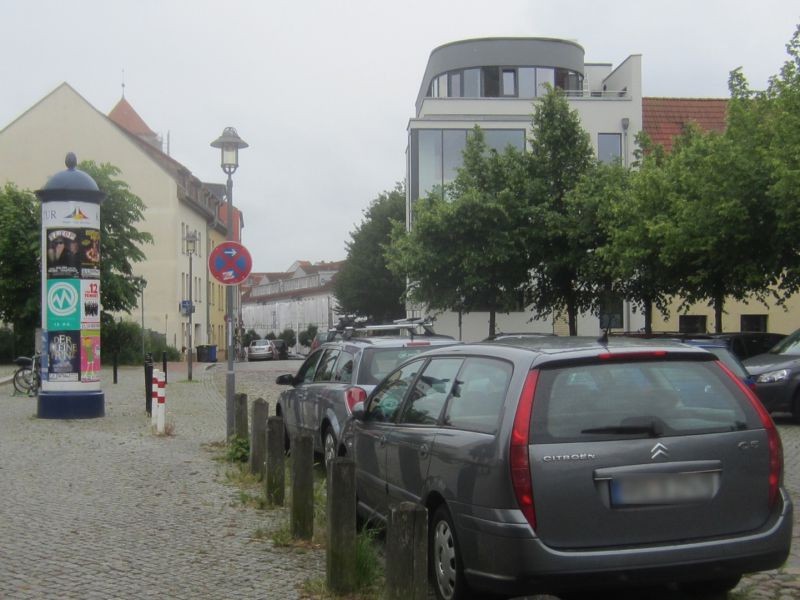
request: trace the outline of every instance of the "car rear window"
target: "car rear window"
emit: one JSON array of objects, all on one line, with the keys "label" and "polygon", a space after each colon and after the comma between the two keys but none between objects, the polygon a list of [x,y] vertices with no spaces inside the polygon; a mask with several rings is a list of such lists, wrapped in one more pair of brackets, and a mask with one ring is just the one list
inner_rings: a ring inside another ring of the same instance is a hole
[{"label": "car rear window", "polygon": [[430,350],[432,346],[412,346],[397,348],[364,348],[359,370],[357,384],[366,385],[376,385],[394,369],[406,360],[426,350]]},{"label": "car rear window", "polygon": [[758,426],[758,420],[747,398],[737,385],[716,363],[709,361],[639,361],[601,364],[578,364],[541,371],[536,391],[531,428],[537,443],[656,437],[742,430]]}]

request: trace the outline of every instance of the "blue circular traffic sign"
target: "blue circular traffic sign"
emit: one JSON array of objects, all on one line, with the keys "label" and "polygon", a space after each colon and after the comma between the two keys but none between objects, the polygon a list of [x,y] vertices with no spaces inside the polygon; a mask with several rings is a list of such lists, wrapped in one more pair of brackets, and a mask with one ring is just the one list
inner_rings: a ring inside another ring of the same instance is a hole
[{"label": "blue circular traffic sign", "polygon": [[252,259],[248,250],[239,242],[227,241],[215,247],[209,255],[208,264],[210,272],[216,280],[224,285],[236,285],[248,278],[252,268]]}]

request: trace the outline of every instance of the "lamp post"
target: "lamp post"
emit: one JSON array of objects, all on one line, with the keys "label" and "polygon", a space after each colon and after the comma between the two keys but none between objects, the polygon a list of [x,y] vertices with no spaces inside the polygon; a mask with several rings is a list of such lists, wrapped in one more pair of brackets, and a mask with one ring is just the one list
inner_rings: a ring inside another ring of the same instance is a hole
[{"label": "lamp post", "polygon": [[193,282],[192,257],[195,252],[198,237],[196,232],[192,231],[186,233],[185,239],[186,244],[186,250],[189,257],[189,290],[188,301],[189,301],[188,312],[188,380],[192,381],[193,371],[192,373],[193,363],[193,313],[194,309],[193,302]]},{"label": "lamp post", "polygon": [[[240,138],[235,128],[226,126],[221,136],[211,143],[211,147],[221,149],[221,168],[227,176],[227,206],[226,217],[227,241],[235,241],[233,225],[232,174],[238,169],[238,149],[248,148],[248,144]],[[234,432],[234,399],[235,379],[233,355],[233,330],[234,326],[233,305],[233,286],[227,285],[226,290],[226,311],[227,361],[226,384],[226,439],[230,439]]]}]

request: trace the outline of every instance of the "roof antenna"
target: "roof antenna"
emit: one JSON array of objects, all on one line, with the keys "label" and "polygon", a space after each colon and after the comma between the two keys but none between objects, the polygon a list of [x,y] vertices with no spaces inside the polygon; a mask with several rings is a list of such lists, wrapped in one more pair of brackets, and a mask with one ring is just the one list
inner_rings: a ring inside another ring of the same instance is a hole
[{"label": "roof antenna", "polygon": [[126,70],[122,69],[122,81],[121,85],[122,89],[122,97],[124,100],[125,96],[125,71]]}]

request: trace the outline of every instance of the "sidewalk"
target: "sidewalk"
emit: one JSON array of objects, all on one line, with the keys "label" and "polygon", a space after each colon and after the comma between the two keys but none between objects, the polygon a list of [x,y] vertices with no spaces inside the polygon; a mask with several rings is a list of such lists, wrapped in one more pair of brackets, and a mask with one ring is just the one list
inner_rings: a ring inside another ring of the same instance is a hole
[{"label": "sidewalk", "polygon": [[214,371],[225,366],[195,362],[192,382],[186,381],[186,364],[168,364],[167,420],[175,425],[174,437],[158,437],[151,432],[149,418],[144,413],[144,368],[119,367],[117,386],[110,368],[103,369],[103,387],[106,397],[106,417],[86,420],[47,420],[34,418],[37,399],[13,396],[10,386],[0,388],[3,403],[0,430],[0,599],[168,598],[300,598],[300,585],[307,579],[324,577],[324,552],[277,549],[256,533],[281,528],[289,517],[286,510],[259,511],[241,506],[238,489],[224,483],[227,465],[213,460],[214,454],[206,445],[225,439],[224,401],[213,385]]}]

